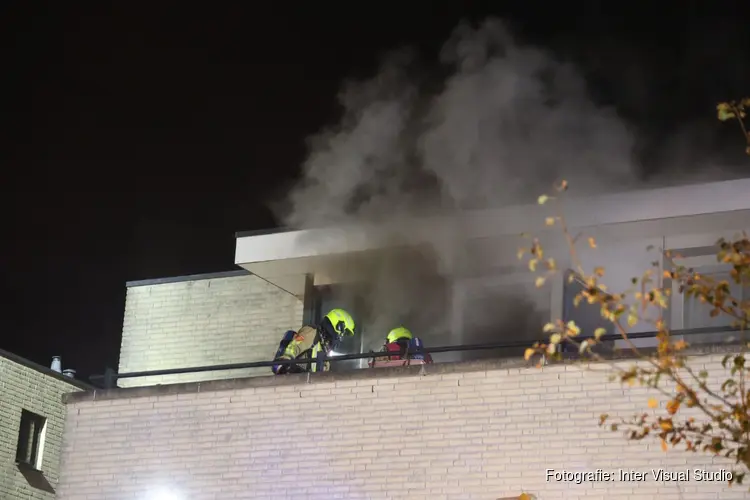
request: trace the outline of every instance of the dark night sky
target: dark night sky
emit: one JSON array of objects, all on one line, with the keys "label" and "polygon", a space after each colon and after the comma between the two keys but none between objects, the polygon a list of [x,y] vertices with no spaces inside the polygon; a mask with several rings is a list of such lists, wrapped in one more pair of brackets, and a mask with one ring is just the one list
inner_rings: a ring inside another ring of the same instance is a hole
[{"label": "dark night sky", "polygon": [[12,86],[3,92],[4,143],[1,223],[4,237],[0,259],[2,305],[0,347],[46,365],[55,354],[86,378],[106,365],[117,366],[126,281],[233,269],[234,231],[274,227],[276,223],[265,206],[293,180],[305,155],[305,138],[336,118],[336,93],[343,78],[372,73],[381,53],[405,44],[416,45],[432,56],[461,19],[478,20],[490,14],[508,18],[528,41],[544,43],[583,64],[598,100],[616,105],[621,114],[641,127],[640,152],[647,158],[658,156],[658,141],[687,124],[702,132],[709,153],[730,139],[742,150],[740,135],[714,123],[714,103],[750,92],[750,18],[746,2],[690,2],[564,2],[536,2],[412,1],[395,3],[310,2],[262,4],[238,2],[153,2],[4,2],[4,81]]}]

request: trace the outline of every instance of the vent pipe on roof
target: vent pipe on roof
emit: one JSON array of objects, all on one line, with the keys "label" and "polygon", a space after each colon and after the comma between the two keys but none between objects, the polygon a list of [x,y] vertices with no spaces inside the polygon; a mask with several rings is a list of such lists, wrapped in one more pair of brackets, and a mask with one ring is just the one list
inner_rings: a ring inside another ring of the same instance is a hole
[{"label": "vent pipe on roof", "polygon": [[62,372],[61,363],[61,357],[59,356],[53,356],[52,361],[50,368],[54,371],[60,373]]},{"label": "vent pipe on roof", "polygon": [[63,375],[69,378],[75,378],[76,370],[72,369],[66,369],[62,371]]}]

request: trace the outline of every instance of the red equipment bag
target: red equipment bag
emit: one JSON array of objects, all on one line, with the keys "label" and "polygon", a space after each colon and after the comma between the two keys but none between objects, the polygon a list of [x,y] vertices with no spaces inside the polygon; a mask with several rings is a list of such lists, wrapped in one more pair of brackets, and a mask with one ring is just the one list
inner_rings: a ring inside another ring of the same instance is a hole
[{"label": "red equipment bag", "polygon": [[385,345],[385,352],[391,352],[395,354],[395,356],[389,356],[386,358],[380,358],[389,361],[397,361],[402,359],[401,353],[403,352],[403,347],[396,342],[392,342]]}]

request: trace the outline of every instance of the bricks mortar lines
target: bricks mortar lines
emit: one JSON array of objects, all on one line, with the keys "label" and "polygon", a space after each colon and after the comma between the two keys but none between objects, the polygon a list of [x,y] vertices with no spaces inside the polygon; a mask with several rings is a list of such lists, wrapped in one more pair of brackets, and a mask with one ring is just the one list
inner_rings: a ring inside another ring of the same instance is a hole
[{"label": "bricks mortar lines", "polygon": [[[119,368],[119,373],[128,372],[257,361],[264,361],[272,358],[283,332],[289,329],[298,329],[302,323],[303,304],[301,300],[255,276],[247,275],[129,287],[127,293]],[[269,373],[269,368],[251,369],[160,376],[120,380],[120,386],[125,387],[264,375]]]},{"label": "bricks mortar lines", "polygon": [[22,409],[27,410],[47,418],[42,457],[41,471],[46,481],[55,489],[59,478],[60,455],[66,408],[62,400],[62,395],[78,389],[73,381],[67,381],[58,376],[53,376],[4,356],[0,357],[0,500],[54,500],[54,494],[31,486],[15,463]]},{"label": "bricks mortar lines", "polygon": [[[715,482],[658,483],[651,479],[641,482],[565,483],[545,482],[545,469],[580,471],[665,468],[670,470],[726,468],[730,464],[701,453],[662,452],[657,439],[628,443],[621,434],[597,427],[597,416],[604,412],[624,416],[645,411],[650,392],[641,388],[625,388],[600,374],[585,373],[577,366],[548,366],[541,370],[503,366],[499,361],[430,366],[422,376],[419,367],[368,370],[311,376],[268,377],[131,389],[69,396],[61,482],[58,489],[59,500],[137,499],[159,486],[174,486],[190,499],[287,498],[330,499],[494,499],[530,491],[541,499],[690,499],[694,500],[747,498],[746,489]],[[711,386],[721,383],[723,354],[714,353],[693,358],[693,368],[709,370]]]}]

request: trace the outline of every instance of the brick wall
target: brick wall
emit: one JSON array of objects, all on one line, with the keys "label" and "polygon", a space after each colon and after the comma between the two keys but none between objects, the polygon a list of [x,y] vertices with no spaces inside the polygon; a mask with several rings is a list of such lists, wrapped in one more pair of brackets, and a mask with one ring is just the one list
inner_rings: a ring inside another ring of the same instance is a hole
[{"label": "brick wall", "polygon": [[[59,467],[65,412],[62,395],[78,389],[75,385],[33,367],[29,362],[21,363],[6,353],[0,353],[0,500],[46,500],[55,498],[53,491],[59,481]],[[21,416],[23,409],[47,418],[42,457],[41,473],[28,471],[24,474],[16,464],[16,454]]]},{"label": "brick wall", "polygon": [[[119,368],[119,372],[127,372],[268,360],[272,359],[284,330],[298,329],[302,321],[303,304],[301,300],[255,276],[247,274],[165,283],[130,286],[127,293]],[[136,378],[119,380],[119,386],[126,387],[249,376],[269,373],[269,368]]]},{"label": "brick wall", "polygon": [[[348,373],[269,377],[169,387],[152,387],[70,397],[63,455],[63,478],[58,491],[60,500],[146,499],[159,490],[181,500],[250,498],[257,499],[495,499],[519,494],[523,490],[536,494],[539,500],[582,499],[674,499],[695,500],[748,498],[746,489],[728,489],[722,482],[657,482],[649,477],[640,482],[587,482],[580,485],[546,480],[545,469],[580,471],[632,469],[642,472],[661,467],[671,470],[718,467],[719,462],[708,456],[675,451],[661,452],[658,441],[628,442],[619,434],[596,427],[599,413],[626,415],[646,409],[649,395],[644,388],[623,389],[619,383],[608,383],[605,375],[582,371],[580,367],[508,368],[499,361],[430,365],[422,375],[417,367],[362,370]],[[695,357],[692,366],[709,370],[713,386],[721,379],[720,354]]]}]

